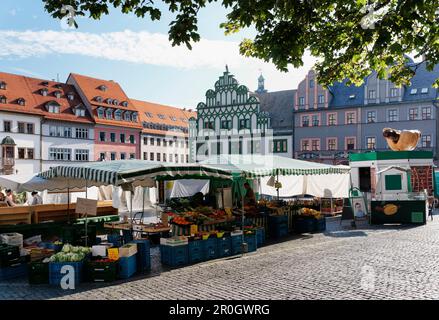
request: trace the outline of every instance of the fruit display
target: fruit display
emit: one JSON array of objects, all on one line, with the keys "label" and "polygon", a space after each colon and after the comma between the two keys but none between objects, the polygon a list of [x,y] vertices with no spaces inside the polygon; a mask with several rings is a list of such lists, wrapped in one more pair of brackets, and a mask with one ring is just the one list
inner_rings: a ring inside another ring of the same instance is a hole
[{"label": "fruit display", "polygon": [[321,212],[318,211],[310,208],[301,208],[299,211],[299,212],[301,216],[313,217],[319,219],[321,215]]},{"label": "fruit display", "polygon": [[168,214],[171,219],[171,223],[182,226],[185,226],[194,224],[198,225],[209,224],[213,224],[227,221],[228,217],[224,210],[215,209],[208,207],[199,207],[192,211],[188,211],[179,213]]}]

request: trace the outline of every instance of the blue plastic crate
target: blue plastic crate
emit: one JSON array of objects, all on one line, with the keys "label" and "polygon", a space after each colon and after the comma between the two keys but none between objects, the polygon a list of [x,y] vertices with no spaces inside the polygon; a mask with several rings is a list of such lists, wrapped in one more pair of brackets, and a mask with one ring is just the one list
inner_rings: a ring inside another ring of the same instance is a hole
[{"label": "blue plastic crate", "polygon": [[206,240],[202,240],[203,246],[203,250],[204,260],[209,260],[218,258],[218,250],[217,243],[218,239],[212,237]]},{"label": "blue plastic crate", "polygon": [[145,239],[138,239],[140,240],[135,240],[132,242],[137,244],[137,271],[142,272],[149,271],[151,268],[150,244],[149,240]]},{"label": "blue plastic crate", "polygon": [[231,255],[232,254],[231,241],[230,237],[223,237],[217,239],[218,255],[218,257],[226,257]]},{"label": "blue plastic crate", "polygon": [[271,236],[276,239],[288,236],[288,227],[287,226],[273,230]]},{"label": "blue plastic crate", "polygon": [[203,245],[202,240],[199,240],[195,241],[190,241],[188,244],[188,259],[190,264],[198,263],[199,262],[203,261],[204,257],[203,250]]},{"label": "blue plastic crate", "polygon": [[283,215],[279,216],[269,216],[269,220],[268,221],[269,225],[272,224],[277,224],[288,223],[288,216],[286,215]]},{"label": "blue plastic crate", "polygon": [[27,276],[28,269],[26,264],[25,263],[21,263],[21,264],[14,266],[0,268],[0,281],[4,281],[12,279],[21,278]]},{"label": "blue plastic crate", "polygon": [[232,236],[230,237],[231,241],[231,255],[237,255],[242,253],[242,248],[241,246],[243,241],[242,239],[242,235],[237,235],[239,236]]},{"label": "blue plastic crate", "polygon": [[74,270],[74,274],[75,286],[79,285],[82,280],[83,270],[83,262],[50,262],[49,265],[49,284],[52,285],[56,286],[60,286],[61,282],[61,280],[66,274],[61,274],[61,269],[65,266],[72,266]]},{"label": "blue plastic crate", "polygon": [[315,224],[314,220],[316,219],[308,218],[300,218],[296,220],[294,226],[294,231],[297,233],[309,233],[314,232],[315,228]]},{"label": "blue plastic crate", "polygon": [[111,234],[107,236],[107,240],[108,242],[113,244],[114,247],[121,247],[122,245],[122,237],[120,235],[116,234]]},{"label": "blue plastic crate", "polygon": [[320,219],[314,219],[314,232],[324,232],[326,229],[326,218],[324,217]]},{"label": "blue plastic crate", "polygon": [[256,231],[257,243],[257,247],[260,247],[264,245],[265,243],[265,228],[261,227],[262,228],[257,228]]},{"label": "blue plastic crate", "polygon": [[136,273],[137,267],[137,259],[136,255],[133,255],[129,257],[122,257],[119,259],[118,270],[118,275],[120,279],[127,279],[131,277]]},{"label": "blue plastic crate", "polygon": [[165,245],[161,245],[160,247],[161,253],[161,260],[163,264],[173,267],[184,266],[182,265],[187,265],[189,261],[188,246],[188,245],[169,246]]},{"label": "blue plastic crate", "polygon": [[245,235],[245,242],[247,243],[248,247],[248,252],[253,252],[257,250],[257,243],[256,234],[251,234],[253,235]]}]

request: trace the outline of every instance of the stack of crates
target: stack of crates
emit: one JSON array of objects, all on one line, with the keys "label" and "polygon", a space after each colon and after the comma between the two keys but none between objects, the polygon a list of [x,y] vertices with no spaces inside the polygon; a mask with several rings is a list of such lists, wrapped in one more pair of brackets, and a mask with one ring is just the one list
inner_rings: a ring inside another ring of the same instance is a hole
[{"label": "stack of crates", "polygon": [[209,260],[218,258],[219,254],[218,253],[218,238],[216,237],[211,237],[206,240],[202,240],[203,245],[204,259],[205,260]]},{"label": "stack of crates", "polygon": [[117,280],[118,261],[90,261],[86,263],[87,277],[88,280],[94,282],[111,282]]},{"label": "stack of crates", "polygon": [[188,243],[183,244],[174,245],[166,244],[160,244],[161,258],[161,262],[166,265],[173,267],[177,267],[187,265],[189,261]]},{"label": "stack of crates", "polygon": [[242,237],[242,233],[232,233],[230,238],[231,246],[231,255],[237,255],[242,253],[242,244],[243,240]]},{"label": "stack of crates", "polygon": [[39,262],[41,261],[37,261],[29,263],[28,268],[28,280],[29,284],[49,284],[49,263]]},{"label": "stack of crates", "polygon": [[288,234],[288,216],[286,215],[277,215],[275,216],[269,216],[268,224],[270,237],[276,239],[287,236]]},{"label": "stack of crates", "polygon": [[22,277],[26,275],[27,271],[27,266],[20,258],[20,250],[19,246],[4,244],[0,244],[0,281],[12,279]]},{"label": "stack of crates", "polygon": [[83,272],[83,262],[49,262],[49,284],[55,286],[61,286],[61,279],[67,275],[61,272],[64,266],[69,266],[73,268],[74,274],[75,287],[79,285],[82,280]]},{"label": "stack of crates", "polygon": [[245,243],[247,243],[248,248],[248,252],[253,252],[257,250],[257,240],[256,233],[252,233],[250,234],[246,234],[244,238]]},{"label": "stack of crates", "polygon": [[320,219],[315,219],[314,224],[314,232],[322,232],[326,230],[326,219],[327,218],[323,217]]},{"label": "stack of crates", "polygon": [[265,243],[265,228],[263,227],[260,227],[256,228],[257,246],[258,248],[263,246]]},{"label": "stack of crates", "polygon": [[294,230],[295,232],[300,234],[303,233],[309,233],[314,232],[315,228],[315,219],[311,217],[300,217],[296,219],[294,225]]},{"label": "stack of crates", "polygon": [[229,256],[232,254],[231,243],[231,237],[229,236],[224,236],[222,237],[217,239],[218,255],[220,258]]},{"label": "stack of crates", "polygon": [[120,279],[127,279],[131,277],[136,273],[137,267],[137,257],[135,253],[134,255],[127,257],[121,257],[119,258],[118,271],[118,275]]},{"label": "stack of crates", "polygon": [[196,263],[201,262],[204,260],[203,247],[203,240],[195,240],[193,241],[189,241],[188,244],[188,256],[189,264],[193,264]]},{"label": "stack of crates", "polygon": [[150,245],[150,241],[147,239],[140,239],[132,241],[137,244],[137,271],[140,272],[148,272],[151,270],[151,266]]}]

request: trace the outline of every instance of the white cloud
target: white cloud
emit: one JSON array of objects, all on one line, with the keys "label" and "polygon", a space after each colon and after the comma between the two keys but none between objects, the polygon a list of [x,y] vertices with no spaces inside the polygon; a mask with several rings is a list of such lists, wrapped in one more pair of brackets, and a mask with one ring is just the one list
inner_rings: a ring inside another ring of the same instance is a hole
[{"label": "white cloud", "polygon": [[[99,34],[74,31],[0,31],[0,58],[27,58],[35,56],[71,54],[117,61],[151,65],[172,67],[182,69],[201,69],[206,68],[223,70],[226,63],[230,66],[231,71],[237,75],[243,73],[251,77],[253,83],[260,68],[267,79],[267,86],[277,90],[293,88],[304,76],[305,71],[313,64],[313,60],[309,56],[305,57],[305,67],[286,74],[278,72],[273,65],[253,58],[246,58],[240,55],[237,42],[204,39],[193,45],[193,50],[189,50],[184,46],[172,47],[168,39],[168,35],[156,33],[130,31],[112,32]],[[245,79],[239,78],[241,83],[246,83]]]}]

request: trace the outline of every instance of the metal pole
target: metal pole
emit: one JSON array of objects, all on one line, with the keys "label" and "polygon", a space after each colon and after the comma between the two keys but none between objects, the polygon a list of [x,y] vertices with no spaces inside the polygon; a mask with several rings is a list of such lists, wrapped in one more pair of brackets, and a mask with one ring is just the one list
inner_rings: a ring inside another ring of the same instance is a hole
[{"label": "metal pole", "polygon": [[68,224],[70,224],[70,194],[69,179],[67,179],[67,193],[68,199],[67,197],[68,211]]},{"label": "metal pole", "polygon": [[[88,215],[86,212],[85,217],[85,247],[89,246],[88,245],[88,226],[87,228],[88,222]],[[88,182],[89,181],[85,180],[86,190],[86,199],[88,199]]]}]

